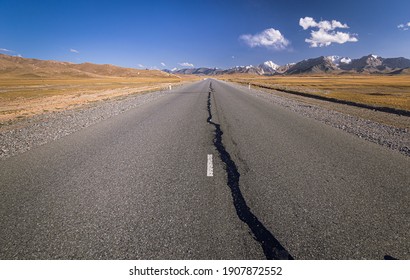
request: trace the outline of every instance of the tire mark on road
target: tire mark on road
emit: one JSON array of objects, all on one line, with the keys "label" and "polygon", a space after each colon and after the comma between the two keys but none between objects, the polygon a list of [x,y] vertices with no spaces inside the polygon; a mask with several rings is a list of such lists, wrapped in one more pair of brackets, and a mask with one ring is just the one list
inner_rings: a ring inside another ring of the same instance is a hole
[{"label": "tire mark on road", "polygon": [[289,253],[272,234],[258,219],[251,211],[246,202],[240,190],[239,183],[240,174],[235,163],[225,148],[222,142],[222,138],[223,132],[220,127],[220,124],[214,123],[212,120],[211,105],[211,93],[213,93],[212,83],[210,84],[208,95],[207,107],[209,116],[207,117],[207,122],[215,127],[215,134],[213,142],[225,167],[227,174],[227,184],[230,188],[233,201],[237,214],[240,220],[247,224],[254,236],[254,239],[259,242],[267,259],[278,259],[293,260],[293,257]]}]

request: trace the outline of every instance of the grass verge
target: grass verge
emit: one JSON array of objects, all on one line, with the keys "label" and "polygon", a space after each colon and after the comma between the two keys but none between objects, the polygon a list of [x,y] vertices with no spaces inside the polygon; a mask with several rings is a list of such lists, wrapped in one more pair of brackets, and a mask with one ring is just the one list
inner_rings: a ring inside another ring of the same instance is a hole
[{"label": "grass verge", "polygon": [[366,75],[332,76],[273,76],[267,77],[244,75],[236,75],[232,76],[225,76],[219,77],[223,80],[245,84],[249,84],[292,93],[301,93],[307,96],[311,95],[321,97],[330,101],[334,100],[338,100],[360,104],[368,105],[371,107],[383,107],[401,110],[410,111],[410,77],[407,75],[396,76]]}]

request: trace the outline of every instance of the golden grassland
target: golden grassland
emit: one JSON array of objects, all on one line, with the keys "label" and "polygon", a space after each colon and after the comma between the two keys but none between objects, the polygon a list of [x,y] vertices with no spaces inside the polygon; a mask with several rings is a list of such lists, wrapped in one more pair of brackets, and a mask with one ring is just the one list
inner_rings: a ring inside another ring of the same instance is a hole
[{"label": "golden grassland", "polygon": [[106,100],[122,96],[167,88],[171,84],[178,84],[199,79],[198,77],[192,76],[185,76],[181,77],[173,75],[146,75],[143,77],[77,77],[58,75],[54,77],[30,77],[22,78],[21,76],[5,75],[0,75],[0,124],[5,124],[14,120],[52,111],[57,111],[82,105],[101,100]]},{"label": "golden grassland", "polygon": [[229,81],[268,87],[274,89],[290,90],[305,93],[311,94],[370,105],[387,107],[399,109],[410,110],[410,75],[404,75],[391,76],[383,75],[341,75],[295,76],[268,76],[235,75],[227,76],[218,77],[218,78]]}]

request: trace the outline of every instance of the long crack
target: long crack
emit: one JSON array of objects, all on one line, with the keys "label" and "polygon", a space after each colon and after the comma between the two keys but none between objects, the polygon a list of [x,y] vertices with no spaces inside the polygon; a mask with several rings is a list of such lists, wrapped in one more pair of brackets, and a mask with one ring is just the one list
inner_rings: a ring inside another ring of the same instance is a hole
[{"label": "long crack", "polygon": [[211,105],[211,93],[213,93],[212,83],[210,83],[210,88],[208,94],[207,106],[209,115],[207,119],[207,122],[215,127],[215,134],[213,142],[219,154],[220,158],[225,165],[225,169],[227,174],[227,184],[230,189],[237,215],[241,221],[247,224],[253,235],[255,240],[259,242],[267,259],[272,260],[272,259],[279,260],[293,260],[293,257],[289,253],[272,234],[258,219],[251,211],[246,202],[241,192],[239,185],[240,174],[236,165],[227,151],[222,142],[223,131],[221,129],[220,124],[214,123],[212,120]]}]

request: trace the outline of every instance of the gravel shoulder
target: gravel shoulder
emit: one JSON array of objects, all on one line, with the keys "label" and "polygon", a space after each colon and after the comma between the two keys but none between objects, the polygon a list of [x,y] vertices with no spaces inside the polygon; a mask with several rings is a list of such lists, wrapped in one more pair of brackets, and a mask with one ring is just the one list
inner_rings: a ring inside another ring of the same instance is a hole
[{"label": "gravel shoulder", "polygon": [[[272,90],[250,89],[241,85],[233,84],[237,87],[266,100],[284,107],[300,115],[317,120],[331,126],[341,129],[358,137],[378,144],[401,153],[410,157],[410,118],[387,113],[377,112],[368,109],[354,108],[350,106],[292,96],[288,94]],[[89,126],[166,95],[169,91],[159,91],[147,93],[120,97],[110,100],[94,102],[80,107],[59,112],[50,112],[25,119],[3,127],[0,131],[0,159],[4,159],[29,150],[33,148],[61,138]]]},{"label": "gravel shoulder", "polygon": [[61,138],[65,136],[122,113],[126,111],[140,106],[144,104],[165,96],[169,91],[155,91],[157,92],[140,93],[133,95],[123,96],[108,100],[101,100],[68,110],[56,112],[51,112],[24,119],[2,127],[0,131],[0,160],[25,152],[33,148]]}]

